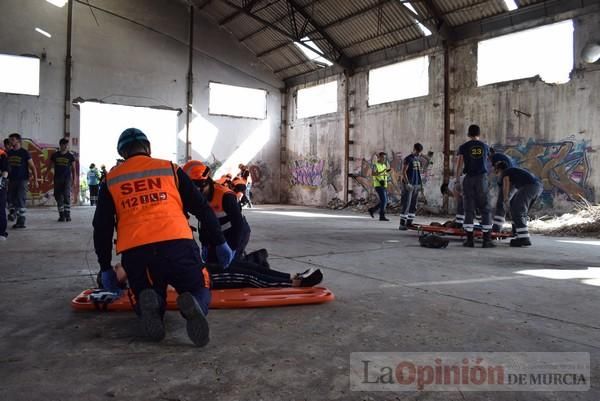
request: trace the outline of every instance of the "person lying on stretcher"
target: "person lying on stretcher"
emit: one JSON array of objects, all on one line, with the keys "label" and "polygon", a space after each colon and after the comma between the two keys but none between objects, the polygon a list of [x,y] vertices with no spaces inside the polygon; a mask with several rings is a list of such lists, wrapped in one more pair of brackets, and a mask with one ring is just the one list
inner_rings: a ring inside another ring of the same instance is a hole
[{"label": "person lying on stretcher", "polygon": [[287,287],[298,286],[307,287],[319,284],[323,277],[322,272],[318,269],[311,269],[293,276],[287,273],[272,270],[267,261],[268,254],[264,249],[246,255],[245,251],[249,240],[251,231],[247,221],[242,213],[238,198],[234,191],[213,181],[210,175],[210,168],[199,161],[193,160],[184,165],[183,170],[192,180],[208,201],[219,221],[222,231],[227,243],[234,252],[234,259],[228,267],[224,268],[218,263],[216,248],[211,245],[208,231],[200,225],[198,230],[202,247],[202,257],[211,276],[211,280],[214,288],[269,287]]},{"label": "person lying on stretcher", "polygon": [[[311,287],[320,283],[322,279],[322,273],[317,269],[312,268],[303,272],[293,275],[286,273],[269,269],[268,265],[257,266],[252,262],[240,262],[240,264],[232,270],[222,268],[220,273],[210,274],[211,289],[253,288],[300,287]],[[117,263],[114,268],[118,281],[123,288],[126,288],[127,275],[121,263]],[[267,253],[264,249],[256,252]],[[255,255],[250,254],[249,258],[255,258]],[[218,269],[213,266],[213,271]]]}]

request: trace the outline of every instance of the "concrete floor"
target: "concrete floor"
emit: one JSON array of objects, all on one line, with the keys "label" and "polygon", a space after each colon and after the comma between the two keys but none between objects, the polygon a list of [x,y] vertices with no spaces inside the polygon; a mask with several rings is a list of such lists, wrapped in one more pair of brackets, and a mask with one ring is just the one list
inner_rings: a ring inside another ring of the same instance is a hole
[{"label": "concrete floor", "polygon": [[[80,207],[73,210],[73,223],[56,223],[53,209],[30,209],[27,230],[10,230],[9,241],[0,243],[0,322],[0,400],[312,400],[599,400],[600,392],[596,381],[600,370],[600,338],[599,287],[584,283],[588,267],[598,266],[599,240],[591,244],[559,242],[570,239],[534,237],[535,246],[529,249],[512,249],[505,243],[493,250],[465,249],[455,240],[444,251],[419,248],[415,232],[399,233],[397,216],[390,222],[381,222],[353,213],[284,206],[263,206],[246,212],[253,229],[250,249],[269,248],[273,267],[293,273],[314,266],[324,270],[324,283],[338,296],[335,302],[323,305],[268,309],[212,311],[209,316],[212,340],[206,349],[193,348],[185,333],[184,322],[177,313],[167,313],[168,335],[162,344],[149,343],[140,338],[136,320],[131,313],[78,313],[71,310],[68,302],[79,291],[94,284],[89,271],[97,272],[91,229],[92,207]],[[477,351],[590,352],[592,364],[592,390],[585,392],[538,393],[482,392],[365,393],[349,391],[349,359],[351,351],[444,352]],[[575,279],[547,279],[516,273],[522,270],[581,270]]]}]

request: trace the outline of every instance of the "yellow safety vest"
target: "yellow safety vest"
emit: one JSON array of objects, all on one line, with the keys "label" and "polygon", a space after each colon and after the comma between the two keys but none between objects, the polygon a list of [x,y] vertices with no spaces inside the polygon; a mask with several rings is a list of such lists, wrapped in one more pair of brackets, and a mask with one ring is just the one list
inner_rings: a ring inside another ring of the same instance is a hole
[{"label": "yellow safety vest", "polygon": [[380,163],[376,162],[374,165],[376,173],[373,176],[373,186],[378,187],[382,186],[387,189],[388,183],[389,172],[385,171],[389,168],[387,163]]}]

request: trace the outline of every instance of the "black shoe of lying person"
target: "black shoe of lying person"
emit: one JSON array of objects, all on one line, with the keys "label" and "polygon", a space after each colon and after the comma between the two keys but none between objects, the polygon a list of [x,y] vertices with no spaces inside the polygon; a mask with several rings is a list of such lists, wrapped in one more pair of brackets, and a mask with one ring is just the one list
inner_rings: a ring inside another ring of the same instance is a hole
[{"label": "black shoe of lying person", "polygon": [[[317,285],[322,282],[323,276],[323,275],[320,269],[316,269],[309,274],[304,277],[297,277],[301,279],[300,283],[300,287],[312,287]],[[305,272],[306,275],[309,272]]]}]

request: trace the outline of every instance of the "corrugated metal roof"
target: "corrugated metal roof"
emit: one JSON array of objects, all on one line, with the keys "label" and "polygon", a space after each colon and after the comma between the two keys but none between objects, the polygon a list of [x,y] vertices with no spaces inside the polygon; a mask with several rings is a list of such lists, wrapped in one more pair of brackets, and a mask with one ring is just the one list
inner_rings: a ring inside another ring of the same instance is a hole
[{"label": "corrugated metal roof", "polygon": [[[380,50],[398,46],[425,37],[412,13],[398,0],[213,0],[204,5],[204,11],[219,23],[225,21],[224,26],[250,49],[282,79],[288,78],[320,68],[317,64],[309,60],[291,42],[308,35],[332,61],[344,57],[350,59]],[[434,16],[438,15],[448,27],[456,27],[486,18],[508,13],[502,0],[431,0],[435,9],[430,9],[427,2],[415,0],[413,5],[421,21],[433,31],[437,21]],[[520,8],[550,0],[518,0]]]}]

